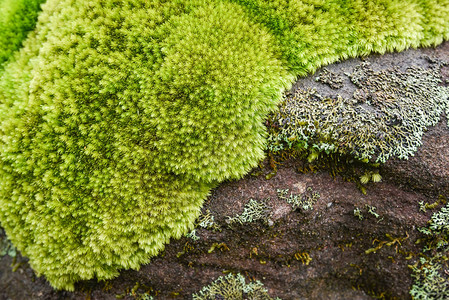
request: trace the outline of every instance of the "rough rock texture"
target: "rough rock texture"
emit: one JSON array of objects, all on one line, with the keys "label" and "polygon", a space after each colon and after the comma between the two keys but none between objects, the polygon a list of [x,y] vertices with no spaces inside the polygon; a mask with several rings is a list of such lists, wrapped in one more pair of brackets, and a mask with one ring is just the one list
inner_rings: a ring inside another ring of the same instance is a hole
[{"label": "rough rock texture", "polygon": [[[415,229],[424,225],[438,208],[420,211],[418,202],[433,203],[449,193],[449,131],[444,117],[438,125],[430,129],[423,138],[423,144],[415,155],[406,161],[392,159],[379,169],[383,182],[367,184],[365,196],[359,189],[358,176],[364,172],[363,166],[337,162],[331,169],[311,166],[305,161],[291,158],[281,163],[276,174],[268,180],[266,176],[272,172],[268,158],[263,166],[239,181],[224,183],[212,192],[203,210],[205,215],[208,211],[222,231],[198,227],[196,231],[197,241],[186,237],[168,244],[164,252],[138,271],[123,271],[118,278],[105,282],[92,281],[79,283],[75,293],[54,291],[43,278],[37,278],[20,254],[14,259],[7,255],[0,258],[0,299],[146,299],[147,294],[157,299],[191,299],[191,295],[221,276],[229,272],[241,273],[248,280],[260,280],[271,296],[286,299],[361,299],[384,298],[410,299],[409,292],[412,282],[411,271],[408,266],[415,263],[423,247],[415,242],[423,235]],[[404,70],[410,66],[428,67],[423,55],[445,59],[449,58],[449,42],[434,49],[412,50],[401,53],[365,58],[377,70],[397,66]],[[298,81],[294,88],[315,87],[323,95],[351,96],[355,88],[348,78],[342,75],[342,85],[338,83],[331,88],[325,80],[315,81],[316,75]],[[264,201],[269,208],[260,220],[248,223],[229,222],[229,218],[241,214],[250,199]],[[343,74],[361,63],[359,58],[326,67],[331,72]],[[441,69],[442,84],[449,85],[449,66]],[[296,198],[298,208],[294,210],[291,204]],[[339,170],[336,176],[329,175],[335,168]],[[305,203],[312,205],[314,209],[306,209]]]}]

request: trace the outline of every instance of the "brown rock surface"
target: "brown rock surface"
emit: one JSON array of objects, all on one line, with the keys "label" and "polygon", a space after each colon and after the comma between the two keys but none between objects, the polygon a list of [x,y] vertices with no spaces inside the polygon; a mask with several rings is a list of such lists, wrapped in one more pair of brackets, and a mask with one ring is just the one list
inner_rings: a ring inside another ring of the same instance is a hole
[{"label": "brown rock surface", "polygon": [[[449,130],[444,119],[424,135],[423,144],[415,156],[406,161],[392,159],[381,168],[382,182],[368,184],[366,195],[362,194],[355,181],[345,180],[360,171],[360,166],[351,167],[354,171],[334,176],[325,168],[315,172],[300,173],[306,163],[300,160],[290,159],[283,162],[275,176],[268,180],[263,176],[271,171],[267,165],[258,176],[249,175],[238,181],[224,183],[214,190],[206,202],[203,212],[208,209],[222,228],[221,232],[199,228],[196,233],[200,239],[196,241],[186,238],[170,243],[164,252],[137,271],[132,270],[122,271],[120,277],[107,282],[81,282],[74,293],[54,291],[43,278],[37,278],[24,259],[18,256],[15,262],[9,255],[0,258],[0,299],[117,299],[141,299],[147,291],[157,299],[191,299],[191,295],[226,272],[239,272],[249,280],[261,280],[271,296],[286,299],[370,299],[374,297],[408,299],[412,281],[411,270],[407,267],[416,261],[421,245],[414,244],[422,235],[415,229],[426,224],[434,210],[420,211],[418,202],[434,203],[440,195],[447,195],[449,191]],[[411,50],[400,53],[366,58],[376,70],[396,66],[406,68],[411,65],[426,66],[425,55],[449,59],[449,42],[434,49]],[[271,212],[265,221],[229,225],[226,218],[241,213],[249,199],[265,200]],[[284,189],[305,199],[312,191],[320,194],[312,210],[292,209],[290,204],[278,196],[277,189]],[[316,82],[312,76],[298,81],[295,87],[315,87],[323,94],[333,95],[337,93],[352,95],[354,87],[346,77],[343,87],[336,91],[325,84]],[[361,59],[354,59],[327,67],[334,72],[347,72],[360,63]],[[449,85],[449,66],[440,70],[444,84]],[[358,208],[364,219],[353,215]],[[13,273],[11,265],[18,269]]]}]

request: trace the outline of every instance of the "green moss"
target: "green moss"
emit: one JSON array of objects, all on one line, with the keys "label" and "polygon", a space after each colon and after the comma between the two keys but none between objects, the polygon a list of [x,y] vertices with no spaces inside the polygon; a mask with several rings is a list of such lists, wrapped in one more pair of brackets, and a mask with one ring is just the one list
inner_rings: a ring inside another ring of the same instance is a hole
[{"label": "green moss", "polygon": [[[107,279],[116,276],[120,268],[137,268],[159,252],[171,238],[179,238],[191,229],[210,188],[224,178],[241,176],[263,157],[262,118],[275,103],[283,87],[282,66],[271,53],[269,36],[246,18],[235,4],[219,3],[185,9],[182,2],[145,2],[136,7],[134,1],[79,2],[63,1],[48,1],[41,16],[37,33],[28,39],[19,59],[6,67],[0,89],[2,127],[0,204],[4,209],[0,213],[1,222],[14,243],[30,260],[31,266],[50,281],[55,288],[73,289],[73,282],[89,278]],[[248,87],[252,81],[259,82],[252,88]],[[236,151],[245,147],[245,153]],[[253,70],[253,77],[246,70]],[[255,142],[246,146],[248,140]],[[190,10],[190,14],[179,15]]]},{"label": "green moss", "polygon": [[440,1],[418,1],[414,0],[398,1],[383,0],[373,1],[314,0],[308,1],[255,0],[230,0],[242,5],[255,20],[266,26],[275,37],[281,52],[289,68],[296,75],[304,75],[315,70],[320,67],[345,58],[366,55],[374,52],[381,53],[388,51],[401,51],[411,46],[416,47],[420,45],[434,45],[449,37],[449,4],[448,0]]},{"label": "green moss", "polygon": [[244,14],[242,8],[231,4],[211,1],[212,3],[178,18],[172,18],[166,30],[162,30],[161,50],[164,61],[157,69],[157,84],[148,87],[153,93],[151,103],[146,104],[149,113],[153,114],[157,131],[153,133],[157,138],[155,145],[158,151],[157,158],[164,170],[191,177],[195,180],[220,181],[230,178],[238,178],[245,174],[264,157],[263,149],[265,129],[263,125],[263,120],[267,113],[274,108],[281,96],[281,92],[290,84],[292,77],[288,75],[273,51],[273,40],[265,30],[250,21]]},{"label": "green moss", "polygon": [[360,177],[360,183],[362,184],[366,184],[370,182],[371,181],[375,183],[380,182],[382,177],[380,175],[378,170],[374,171],[365,171],[365,173],[361,176]]},{"label": "green moss", "polygon": [[[130,0],[61,1],[47,0],[39,16],[38,23],[23,44],[23,48],[5,64],[0,81],[0,221],[12,241],[28,259],[38,274],[44,274],[55,288],[73,289],[76,281],[97,277],[101,280],[116,277],[120,268],[137,268],[159,252],[171,238],[179,238],[191,230],[209,190],[222,180],[240,178],[263,158],[266,133],[263,122],[269,112],[275,109],[283,90],[289,87],[296,76],[304,75],[322,65],[351,56],[437,43],[449,37],[449,1],[340,1],[287,1],[163,0],[152,1]],[[29,28],[14,19],[7,27],[23,33],[15,41],[21,40]],[[334,146],[320,143],[318,150],[335,151]],[[31,21],[37,10],[30,5],[30,13],[23,13]],[[15,10],[12,1],[2,0],[0,4]]]},{"label": "green moss", "polygon": [[244,277],[240,274],[235,275],[229,274],[230,275],[220,277],[197,293],[193,294],[193,300],[204,300],[227,299],[244,300],[242,299],[265,300],[275,299],[268,295],[268,293],[261,282],[257,281],[246,283]]},{"label": "green moss", "polygon": [[29,31],[33,30],[37,20],[37,16],[40,11],[40,5],[46,1],[44,0],[2,0],[0,3],[0,70],[3,69],[3,65],[16,50],[20,48],[22,42],[26,37]]}]

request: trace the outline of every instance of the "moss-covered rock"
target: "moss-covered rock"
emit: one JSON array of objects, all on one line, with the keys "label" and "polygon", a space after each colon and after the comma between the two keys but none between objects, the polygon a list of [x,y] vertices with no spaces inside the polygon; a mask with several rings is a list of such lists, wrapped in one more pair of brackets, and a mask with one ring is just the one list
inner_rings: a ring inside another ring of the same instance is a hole
[{"label": "moss-covered rock", "polygon": [[327,1],[240,1],[200,0],[152,1],[130,0],[65,1],[48,0],[44,6],[36,28],[24,43],[24,47],[6,64],[0,80],[0,221],[9,237],[38,273],[45,275],[55,288],[73,289],[76,281],[96,277],[100,279],[114,278],[120,268],[137,268],[161,250],[171,237],[178,238],[190,230],[210,189],[224,179],[241,177],[262,158],[266,135],[263,120],[281,98],[282,91],[289,86],[294,77],[341,58],[434,43],[449,37],[448,1],[365,2]]}]

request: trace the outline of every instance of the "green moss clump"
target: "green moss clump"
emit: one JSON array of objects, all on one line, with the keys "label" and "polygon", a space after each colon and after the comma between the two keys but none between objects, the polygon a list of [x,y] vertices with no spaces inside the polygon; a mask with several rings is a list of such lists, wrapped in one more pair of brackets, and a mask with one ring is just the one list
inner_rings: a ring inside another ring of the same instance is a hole
[{"label": "green moss clump", "polygon": [[388,51],[400,51],[411,47],[435,45],[449,38],[449,4],[448,0],[438,1],[428,1],[408,0],[402,1],[380,0],[373,1],[311,0],[294,1],[274,0],[229,0],[242,5],[255,20],[266,26],[275,37],[279,48],[290,70],[296,75],[302,76],[314,71],[320,67],[347,58],[374,53],[384,53]]},{"label": "green moss clump", "polygon": [[[153,116],[153,126],[158,129],[152,133],[158,153],[157,160],[163,169],[173,173],[188,176],[194,180],[219,181],[230,178],[239,178],[246,173],[264,157],[263,151],[265,130],[263,121],[268,112],[273,110],[282,93],[292,80],[273,51],[272,39],[265,30],[250,22],[241,8],[235,5],[219,2],[198,9],[187,15],[171,18],[169,25],[161,28],[161,53],[165,60],[160,66],[156,66],[157,81],[146,89],[152,93],[150,100],[145,104],[144,113]],[[151,79],[151,73],[146,76]]]},{"label": "green moss clump", "polygon": [[[116,277],[120,268],[137,268],[161,251],[170,238],[178,238],[191,230],[209,190],[223,180],[241,177],[263,158],[266,133],[263,122],[267,114],[274,109],[295,77],[341,58],[438,42],[449,37],[448,1],[406,1],[401,3],[388,1],[308,1],[142,0],[48,0],[43,6],[35,29],[23,43],[23,48],[7,61],[0,78],[0,222],[13,242],[39,274],[44,274],[55,288],[73,290],[75,281],[96,277],[101,280]],[[11,20],[10,28],[23,28],[24,22]],[[13,8],[12,1],[1,0],[0,4]]]},{"label": "green moss clump", "polygon": [[232,273],[226,276],[221,276],[209,285],[205,287],[197,293],[193,294],[193,300],[204,300],[227,299],[244,300],[242,299],[265,300],[280,300],[280,298],[273,298],[269,296],[267,291],[259,281],[251,282],[247,284],[244,277],[240,274],[233,275]]},{"label": "green moss clump", "polygon": [[2,0],[0,3],[0,70],[3,69],[3,65],[15,51],[21,47],[22,42],[26,37],[29,31],[33,30],[36,24],[38,14],[40,11],[40,5],[46,0]]},{"label": "green moss clump", "polygon": [[[284,86],[283,67],[270,51],[270,37],[245,17],[237,5],[219,2],[205,6],[189,6],[190,14],[183,14],[183,2],[100,1],[96,2],[48,1],[41,16],[36,33],[28,39],[18,59],[6,67],[0,84],[1,152],[0,220],[14,243],[30,260],[31,266],[50,281],[55,288],[73,289],[74,282],[91,278],[106,279],[116,276],[119,268],[137,268],[159,252],[170,238],[179,238],[191,228],[210,189],[217,181],[242,175],[263,157],[263,116],[273,107]],[[252,81],[259,83],[250,87]]]}]

